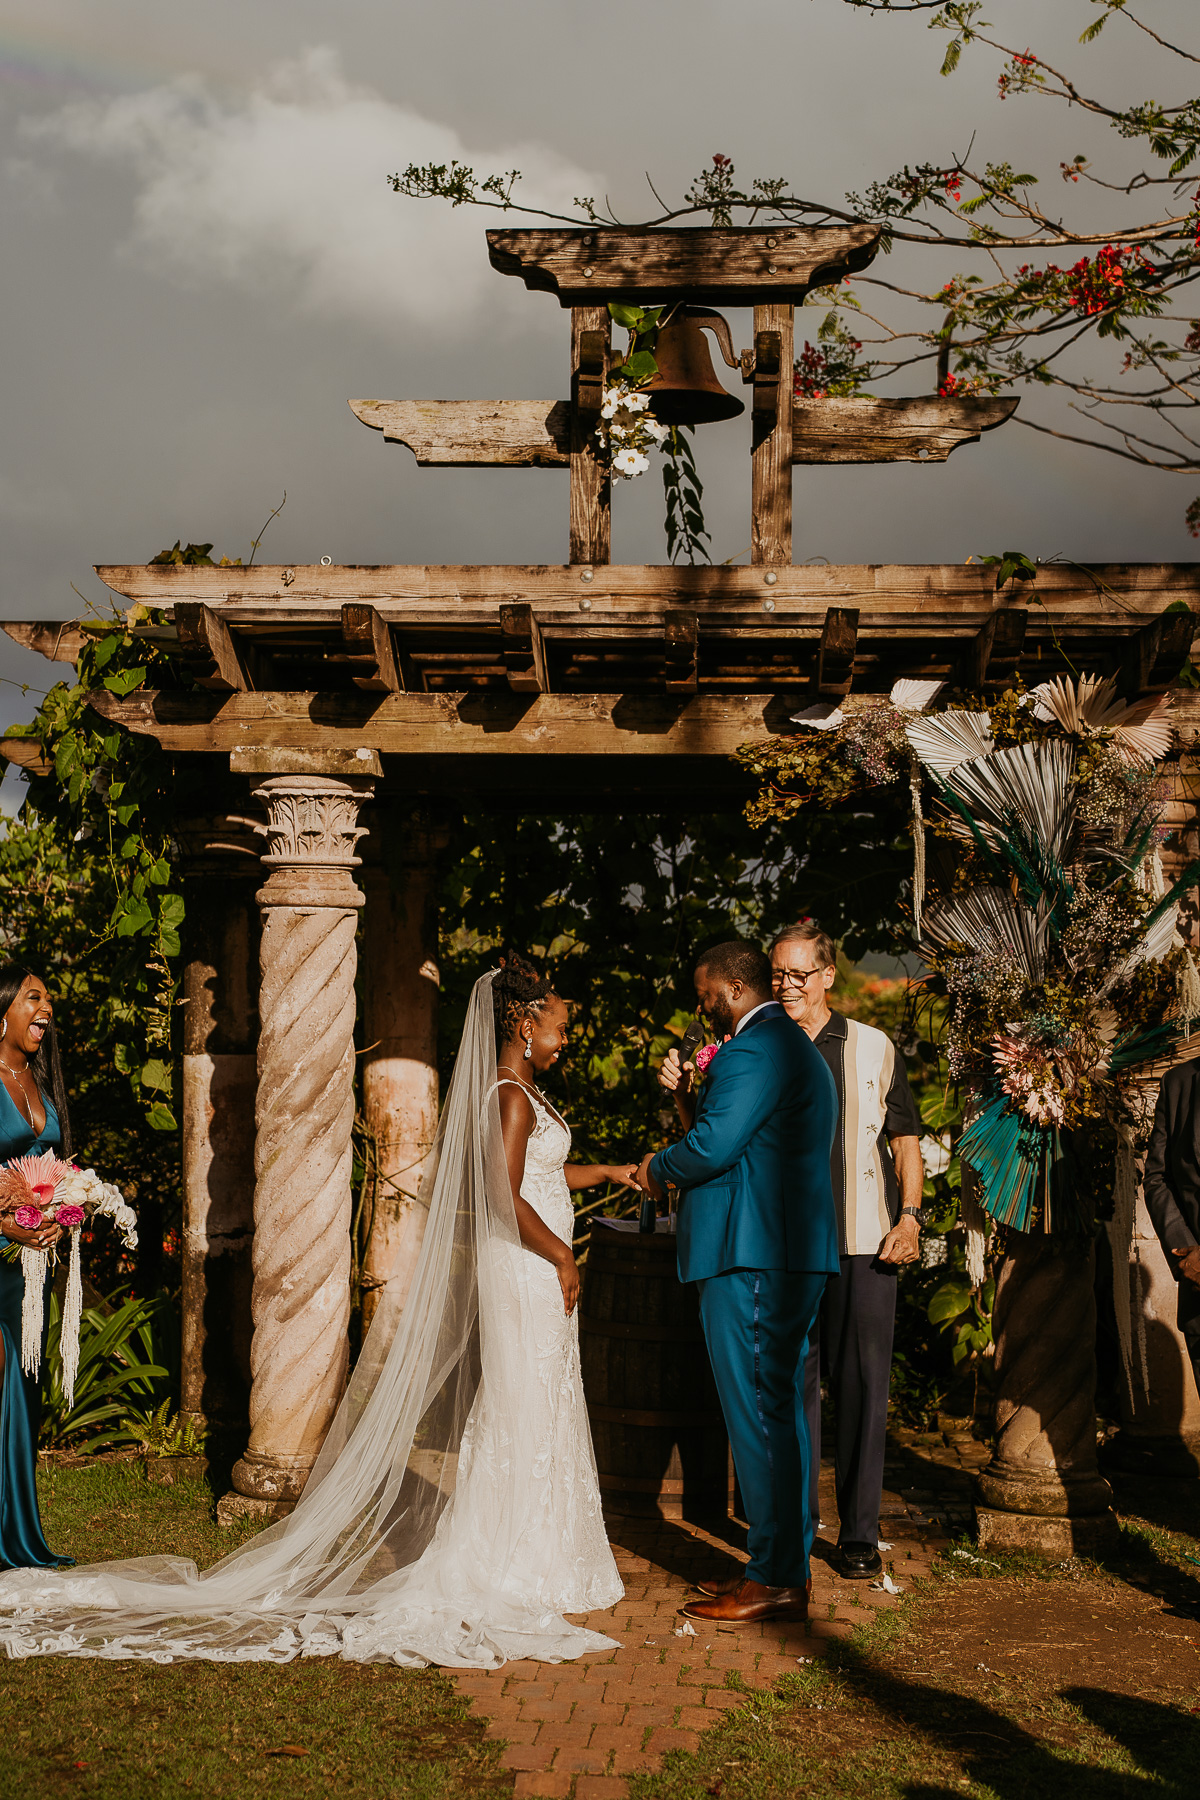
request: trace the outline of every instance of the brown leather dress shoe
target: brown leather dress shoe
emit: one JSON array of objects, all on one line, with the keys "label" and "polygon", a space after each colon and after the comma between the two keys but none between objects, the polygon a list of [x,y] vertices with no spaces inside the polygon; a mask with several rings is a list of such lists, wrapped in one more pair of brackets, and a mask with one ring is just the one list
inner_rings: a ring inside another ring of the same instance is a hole
[{"label": "brown leather dress shoe", "polygon": [[706,1598],[717,1598],[732,1593],[745,1578],[740,1568],[735,1574],[722,1580],[699,1581],[692,1584]]},{"label": "brown leather dress shoe", "polygon": [[688,1603],[680,1609],[684,1616],[709,1622],[736,1625],[778,1619],[803,1621],[807,1619],[811,1584],[806,1587],[774,1587],[742,1578],[732,1590],[716,1597]]}]

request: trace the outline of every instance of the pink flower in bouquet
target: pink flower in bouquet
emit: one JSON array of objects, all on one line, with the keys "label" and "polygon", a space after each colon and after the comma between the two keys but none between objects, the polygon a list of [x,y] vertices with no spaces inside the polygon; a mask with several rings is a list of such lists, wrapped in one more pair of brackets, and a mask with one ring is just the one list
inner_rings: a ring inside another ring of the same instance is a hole
[{"label": "pink flower in bouquet", "polygon": [[56,1223],[64,1230],[76,1229],[83,1224],[86,1215],[83,1207],[73,1204],[66,1203],[57,1207],[55,1215]]},{"label": "pink flower in bouquet", "polygon": [[16,1207],[13,1217],[17,1226],[25,1230],[35,1230],[42,1224],[43,1214],[40,1208],[35,1205],[26,1204]]},{"label": "pink flower in bouquet", "polygon": [[698,1049],[694,1058],[694,1065],[697,1072],[702,1075],[706,1072],[710,1064],[720,1048],[718,1044],[705,1044]]}]

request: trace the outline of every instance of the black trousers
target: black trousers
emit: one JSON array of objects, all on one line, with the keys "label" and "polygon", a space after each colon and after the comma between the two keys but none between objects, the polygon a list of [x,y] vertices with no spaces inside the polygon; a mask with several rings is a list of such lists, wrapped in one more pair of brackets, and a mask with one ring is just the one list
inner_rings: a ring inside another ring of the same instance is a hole
[{"label": "black trousers", "polygon": [[840,1521],[839,1544],[874,1544],[878,1541],[891,1363],[897,1296],[897,1270],[871,1256],[842,1256],[840,1276],[829,1277],[821,1310],[819,1336],[815,1333],[805,1372],[803,1397],[813,1449],[810,1503],[814,1520],[820,1517],[817,1484],[821,1456],[820,1389],[822,1369],[827,1376],[835,1418],[834,1441],[836,1494]]}]

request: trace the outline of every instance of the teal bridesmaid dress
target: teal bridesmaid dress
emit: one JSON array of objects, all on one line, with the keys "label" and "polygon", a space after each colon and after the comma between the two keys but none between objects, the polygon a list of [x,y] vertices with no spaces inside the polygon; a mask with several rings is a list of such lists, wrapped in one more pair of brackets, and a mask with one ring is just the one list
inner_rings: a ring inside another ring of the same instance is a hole
[{"label": "teal bridesmaid dress", "polygon": [[[19,1261],[0,1260],[0,1331],[4,1349],[3,1392],[0,1401],[0,1568],[68,1566],[73,1559],[57,1556],[47,1546],[42,1530],[36,1492],[36,1462],[41,1409],[41,1382],[24,1374],[20,1363],[23,1280]],[[43,1096],[47,1116],[41,1134],[36,1134],[0,1082],[0,1162],[60,1147],[59,1121],[50,1100]],[[0,1250],[9,1242],[0,1234]]]}]

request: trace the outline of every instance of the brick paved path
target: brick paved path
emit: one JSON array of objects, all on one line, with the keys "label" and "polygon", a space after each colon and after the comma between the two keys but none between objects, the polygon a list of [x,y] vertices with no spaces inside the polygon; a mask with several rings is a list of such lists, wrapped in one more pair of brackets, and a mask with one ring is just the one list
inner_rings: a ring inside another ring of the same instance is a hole
[{"label": "brick paved path", "polygon": [[[488,1735],[506,1742],[501,1761],[515,1772],[515,1800],[537,1795],[566,1800],[624,1800],[630,1773],[655,1768],[667,1749],[696,1746],[700,1733],[740,1697],[726,1679],[740,1677],[748,1687],[766,1687],[871,1616],[871,1609],[895,1605],[895,1598],[865,1582],[846,1582],[835,1576],[826,1559],[837,1527],[822,1530],[813,1561],[814,1598],[808,1623],[731,1629],[696,1626],[696,1636],[678,1636],[678,1607],[690,1596],[692,1580],[720,1573],[746,1557],[736,1523],[707,1530],[691,1524],[612,1518],[608,1529],[627,1595],[614,1609],[574,1618],[619,1641],[621,1649],[566,1664],[511,1662],[496,1672],[458,1674],[459,1690],[473,1699],[475,1713],[489,1720]],[[891,1546],[883,1558],[901,1592],[927,1571],[947,1529],[966,1522],[969,1470],[983,1452],[968,1441],[931,1433],[918,1440],[906,1432],[894,1447],[884,1499],[884,1528]],[[829,1466],[822,1476],[822,1516],[836,1519]]]}]

